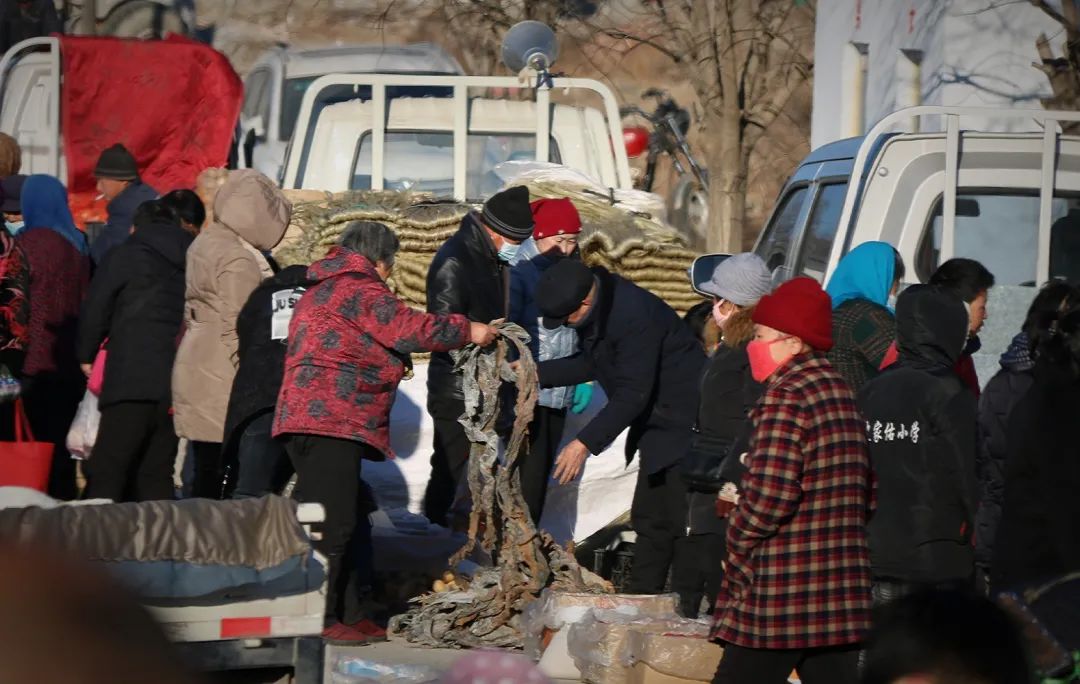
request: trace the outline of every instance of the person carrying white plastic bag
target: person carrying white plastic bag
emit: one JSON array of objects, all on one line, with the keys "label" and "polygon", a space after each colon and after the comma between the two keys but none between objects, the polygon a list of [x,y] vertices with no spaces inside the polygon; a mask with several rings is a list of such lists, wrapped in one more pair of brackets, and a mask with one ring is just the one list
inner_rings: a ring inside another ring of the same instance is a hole
[{"label": "person carrying white plastic bag", "polygon": [[90,458],[97,437],[101,415],[98,406],[98,397],[87,389],[79,406],[66,438],[66,446],[73,458],[80,460],[86,460]]}]

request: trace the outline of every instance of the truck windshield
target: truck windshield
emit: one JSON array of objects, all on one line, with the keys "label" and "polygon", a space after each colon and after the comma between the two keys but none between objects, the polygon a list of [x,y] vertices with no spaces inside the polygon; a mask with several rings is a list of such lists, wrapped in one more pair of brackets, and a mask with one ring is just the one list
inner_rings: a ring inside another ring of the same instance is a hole
[{"label": "truck windshield", "polygon": [[[954,255],[978,260],[992,272],[998,285],[1035,286],[1038,249],[1039,198],[1037,193],[1012,194],[988,191],[958,191],[954,244]],[[1052,201],[1050,261],[1050,277],[1072,279],[1080,277],[1080,196],[1058,194]],[[943,218],[941,197],[935,203],[917,250],[916,267],[919,278],[924,283],[939,265]]]},{"label": "truck windshield", "polygon": [[[312,83],[321,76],[317,75],[289,79],[285,80],[283,89],[279,130],[282,141],[289,141],[293,133],[304,95]],[[319,113],[324,106],[354,99],[370,100],[371,96],[371,86],[335,86],[323,90],[313,110],[311,121],[317,121]],[[444,87],[414,86],[401,86],[399,87],[388,87],[386,95],[388,100],[397,97],[452,97],[452,88]],[[448,75],[441,72],[419,72],[419,75]]]},{"label": "truck windshield", "polygon": [[[453,136],[452,132],[388,131],[384,139],[384,188],[388,190],[412,190],[450,196],[454,191]],[[468,136],[466,188],[467,197],[474,199],[486,198],[500,189],[502,181],[494,172],[495,165],[512,160],[530,160],[535,158],[535,136],[527,133],[494,133],[470,132]],[[362,190],[371,189],[372,169],[372,141],[370,133],[364,133],[359,142],[349,189]],[[559,156],[555,140],[551,138],[551,161],[558,162]]]}]

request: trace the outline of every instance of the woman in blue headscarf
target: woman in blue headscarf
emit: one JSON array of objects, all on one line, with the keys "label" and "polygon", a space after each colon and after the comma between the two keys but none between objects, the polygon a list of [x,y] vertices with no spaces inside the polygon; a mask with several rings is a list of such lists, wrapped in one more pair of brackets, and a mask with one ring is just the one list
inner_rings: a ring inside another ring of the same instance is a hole
[{"label": "woman in blue headscarf", "polygon": [[898,252],[888,243],[875,241],[862,243],[841,259],[826,289],[832,300],[834,346],[827,356],[833,366],[848,382],[854,392],[878,373],[887,351],[895,339],[895,320],[889,299],[896,294],[905,272],[904,264]]},{"label": "woman in blue headscarf", "polygon": [[65,448],[66,435],[85,388],[85,377],[80,369],[76,349],[79,311],[88,287],[90,267],[86,237],[75,225],[69,208],[67,192],[59,180],[49,175],[29,175],[23,186],[21,198],[25,227],[15,238],[26,257],[30,272],[28,297],[30,305],[28,343],[23,369],[23,400],[36,440],[55,444],[53,465],[48,492],[56,498],[71,499],[76,495],[74,465]]}]

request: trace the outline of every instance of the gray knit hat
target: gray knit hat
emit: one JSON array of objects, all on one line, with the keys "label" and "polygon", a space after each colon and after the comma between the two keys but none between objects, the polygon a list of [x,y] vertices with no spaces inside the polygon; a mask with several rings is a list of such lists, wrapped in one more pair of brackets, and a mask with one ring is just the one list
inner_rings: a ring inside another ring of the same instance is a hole
[{"label": "gray knit hat", "polygon": [[710,280],[700,285],[700,290],[733,303],[738,306],[751,306],[756,304],[758,300],[772,290],[772,281],[770,272],[762,259],[754,253],[740,253],[727,258],[716,267]]}]

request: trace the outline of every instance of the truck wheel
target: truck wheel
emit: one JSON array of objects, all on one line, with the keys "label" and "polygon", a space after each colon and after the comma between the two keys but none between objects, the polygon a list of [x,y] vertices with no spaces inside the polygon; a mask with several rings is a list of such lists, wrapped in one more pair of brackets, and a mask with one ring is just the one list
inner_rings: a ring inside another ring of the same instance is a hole
[{"label": "truck wheel", "polygon": [[682,177],[671,193],[669,201],[669,219],[672,225],[685,235],[689,243],[693,246],[705,246],[710,225],[710,216],[707,190],[699,185],[692,177]]},{"label": "truck wheel", "polygon": [[186,34],[187,30],[180,16],[176,10],[161,3],[150,0],[131,0],[113,9],[103,22],[100,29],[101,35],[147,39],[154,37],[155,18],[160,14],[161,36],[169,33]]}]

